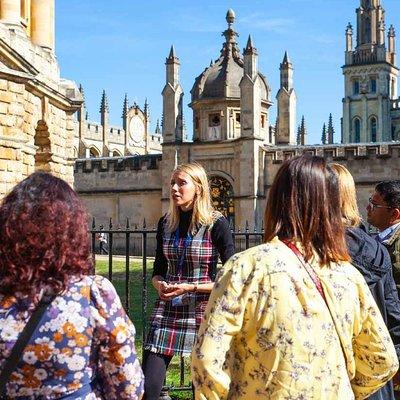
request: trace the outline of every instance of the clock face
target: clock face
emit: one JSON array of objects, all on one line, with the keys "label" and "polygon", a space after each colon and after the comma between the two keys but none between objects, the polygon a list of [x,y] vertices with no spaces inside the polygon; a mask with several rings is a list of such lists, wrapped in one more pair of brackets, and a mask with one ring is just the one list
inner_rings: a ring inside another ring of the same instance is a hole
[{"label": "clock face", "polygon": [[144,124],[142,120],[139,116],[134,116],[131,120],[130,122],[129,129],[130,138],[136,143],[142,142],[144,140],[145,132],[145,128]]}]

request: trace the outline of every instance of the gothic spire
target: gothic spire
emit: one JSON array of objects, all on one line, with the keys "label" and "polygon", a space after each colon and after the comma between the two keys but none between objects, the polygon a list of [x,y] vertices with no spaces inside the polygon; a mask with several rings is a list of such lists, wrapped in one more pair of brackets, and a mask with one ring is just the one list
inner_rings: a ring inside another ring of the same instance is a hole
[{"label": "gothic spire", "polygon": [[299,124],[297,131],[297,135],[296,140],[297,145],[301,145],[301,128]]},{"label": "gothic spire", "polygon": [[300,128],[301,145],[305,145],[307,140],[307,131],[305,122],[305,118],[303,114],[301,121]]},{"label": "gothic spire", "polygon": [[291,64],[291,62],[288,55],[287,51],[285,51],[284,57],[282,63],[283,64]]},{"label": "gothic spire", "polygon": [[79,85],[79,90],[82,96],[84,102],[85,104],[85,97],[84,90],[82,84]]},{"label": "gothic spire", "polygon": [[255,48],[254,47],[251,35],[250,36],[249,34],[248,39],[245,50],[248,51],[250,51]]},{"label": "gothic spire", "polygon": [[323,145],[327,143],[326,125],[325,123],[324,123],[323,125],[321,138],[321,142]]},{"label": "gothic spire", "polygon": [[159,124],[159,119],[157,119],[156,127],[155,132],[157,134],[161,134],[160,123]]},{"label": "gothic spire", "polygon": [[105,113],[109,111],[108,104],[107,96],[105,90],[103,90],[102,95],[101,103],[100,108],[100,113]]},{"label": "gothic spire", "polygon": [[285,51],[285,52],[282,63],[280,65],[280,80],[281,88],[285,88],[287,90],[291,90],[293,87],[293,66],[289,58],[287,51]]},{"label": "gothic spire", "polygon": [[148,98],[145,98],[144,109],[144,113],[147,118],[149,115],[149,105],[147,99]]},{"label": "gothic spire", "polygon": [[[79,90],[81,94],[83,101],[79,110],[78,111],[78,120],[81,121],[82,121],[84,117],[86,117],[87,112],[86,109],[86,104],[84,90],[82,84],[79,85]],[[87,121],[87,118],[86,119]]]},{"label": "gothic spire", "polygon": [[125,93],[124,102],[123,100],[123,105],[122,118],[126,118],[127,114],[128,114],[129,106],[128,98],[127,93]]},{"label": "gothic spire", "polygon": [[174,45],[171,45],[170,52],[168,58],[171,59],[176,58],[175,48]]},{"label": "gothic spire", "polygon": [[333,124],[332,115],[330,112],[329,116],[327,132],[327,139],[329,144],[333,144],[334,140],[334,129]]}]

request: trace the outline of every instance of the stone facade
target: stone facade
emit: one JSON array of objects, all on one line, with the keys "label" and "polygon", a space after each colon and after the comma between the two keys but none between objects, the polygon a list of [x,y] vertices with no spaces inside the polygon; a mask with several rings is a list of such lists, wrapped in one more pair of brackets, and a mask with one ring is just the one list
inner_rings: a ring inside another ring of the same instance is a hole
[{"label": "stone facade", "polygon": [[[333,144],[333,127],[330,120],[326,140],[329,144],[317,146],[306,146],[306,130],[304,116],[295,138],[296,97],[293,81],[293,65],[286,54],[280,67],[281,77],[281,87],[277,94],[278,106],[278,126],[272,127],[269,120],[269,110],[272,105],[270,88],[267,79],[258,69],[258,53],[250,36],[242,54],[236,41],[237,35],[233,28],[235,17],[233,11],[229,10],[226,17],[229,26],[224,33],[225,38],[219,58],[211,63],[195,80],[191,93],[191,106],[193,110],[193,142],[184,141],[182,108],[183,90],[179,81],[179,60],[173,47],[166,61],[166,84],[163,91],[164,113],[162,154],[92,160],[78,160],[75,169],[75,186],[100,224],[106,224],[111,216],[121,227],[129,216],[135,224],[145,218],[148,224],[155,225],[168,206],[170,174],[177,164],[194,161],[201,163],[209,174],[214,204],[224,212],[236,228],[243,228],[248,221],[250,229],[260,229],[269,188],[280,164],[287,158],[309,152],[346,165],[354,176],[359,196],[360,211],[364,212],[369,196],[378,181],[390,179],[398,179],[400,170],[400,142],[385,142],[387,134],[382,131],[377,132],[375,143],[348,144],[350,134],[344,134],[344,144]],[[395,118],[400,118],[400,101],[386,96],[365,93],[360,98],[345,95],[352,113],[362,105],[359,112],[368,117],[373,106],[384,103],[389,105],[376,114],[378,120],[377,129],[382,126],[379,118],[390,118],[393,125]],[[344,68],[346,80],[360,69],[376,68],[379,75],[397,74],[394,64],[394,51],[391,51],[391,62],[372,64],[369,59],[362,63],[351,64],[349,60]],[[361,8],[372,12],[370,8],[361,0]],[[371,142],[363,133],[359,141]],[[380,4],[373,3],[378,10]]]},{"label": "stone facade", "polygon": [[54,0],[0,0],[0,197],[4,196],[15,184],[36,170],[45,170],[63,178],[69,182],[73,183],[73,165],[74,161],[73,142],[77,126],[74,114],[79,108],[82,102],[81,94],[73,82],[60,78],[59,68],[54,53]]},{"label": "stone facade", "polygon": [[[146,99],[143,109],[136,103],[130,106],[126,95],[123,102],[122,113],[122,126],[114,126],[109,124],[109,110],[107,98],[105,91],[103,91],[100,108],[100,122],[95,122],[88,119],[85,104],[84,102],[77,114],[77,121],[78,126],[77,133],[74,139],[74,152],[76,158],[105,157],[117,157],[135,155],[140,155],[161,153],[162,136],[159,121],[157,121],[157,125],[154,133],[150,133],[150,119],[149,106]],[[83,97],[85,96],[81,85],[80,90]]]}]

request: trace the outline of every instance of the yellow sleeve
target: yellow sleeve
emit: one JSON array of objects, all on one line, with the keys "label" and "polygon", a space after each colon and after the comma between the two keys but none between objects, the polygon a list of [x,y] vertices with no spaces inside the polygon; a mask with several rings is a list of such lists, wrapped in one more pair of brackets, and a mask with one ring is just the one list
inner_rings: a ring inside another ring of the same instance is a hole
[{"label": "yellow sleeve", "polygon": [[192,353],[192,378],[195,389],[196,399],[208,400],[227,399],[231,380],[228,364],[227,353],[236,334],[241,330],[245,311],[249,296],[258,285],[255,278],[254,263],[252,257],[242,255],[238,257],[232,257],[224,266],[220,272],[210,297],[205,315],[205,319],[201,325],[198,333],[197,340]]},{"label": "yellow sleeve", "polygon": [[353,347],[356,371],[351,383],[356,400],[366,398],[386,384],[395,374],[398,369],[399,365],[396,352],[388,331],[377,306],[366,284],[364,282],[359,290],[360,306],[360,316],[361,328],[359,333],[353,340]]}]

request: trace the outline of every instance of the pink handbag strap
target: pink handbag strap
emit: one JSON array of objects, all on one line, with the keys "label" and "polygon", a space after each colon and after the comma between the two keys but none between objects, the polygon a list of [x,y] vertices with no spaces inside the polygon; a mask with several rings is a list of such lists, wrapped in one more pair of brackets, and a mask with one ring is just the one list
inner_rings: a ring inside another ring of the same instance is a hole
[{"label": "pink handbag strap", "polygon": [[347,366],[347,359],[341,339],[336,327],[335,321],[332,315],[332,313],[327,302],[326,298],[321,281],[318,276],[314,269],[309,262],[306,262],[303,256],[294,243],[289,240],[285,239],[280,240],[296,255],[304,269],[305,269],[313,282],[324,301],[331,317],[334,326],[339,339],[339,341],[345,361]]}]

